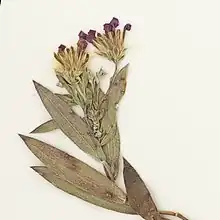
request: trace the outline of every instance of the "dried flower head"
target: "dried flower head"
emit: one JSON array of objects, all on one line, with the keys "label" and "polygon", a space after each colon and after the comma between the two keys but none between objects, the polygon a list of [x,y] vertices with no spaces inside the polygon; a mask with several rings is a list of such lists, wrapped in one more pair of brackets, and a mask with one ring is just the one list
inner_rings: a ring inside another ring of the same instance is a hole
[{"label": "dried flower head", "polygon": [[126,24],[123,29],[116,29],[119,25],[119,21],[117,18],[113,17],[111,21],[109,23],[105,23],[103,26],[105,33],[101,34],[102,33],[97,33],[93,30],[90,30],[86,35],[82,30],[79,34],[80,39],[86,39],[88,42],[93,44],[97,49],[97,54],[106,58],[116,63],[120,61],[125,56],[125,52],[126,48],[124,46],[124,42],[126,31],[130,31],[131,29],[131,24]]},{"label": "dried flower head", "polygon": [[73,81],[78,77],[84,72],[86,71],[87,65],[89,59],[89,55],[86,51],[87,45],[88,45],[87,41],[81,38],[80,38],[77,44],[77,46],[75,50],[74,47],[67,48],[66,46],[61,44],[58,48],[58,52],[53,54],[57,62],[58,61],[56,66],[55,69],[56,73],[62,75],[67,81],[71,83]]}]

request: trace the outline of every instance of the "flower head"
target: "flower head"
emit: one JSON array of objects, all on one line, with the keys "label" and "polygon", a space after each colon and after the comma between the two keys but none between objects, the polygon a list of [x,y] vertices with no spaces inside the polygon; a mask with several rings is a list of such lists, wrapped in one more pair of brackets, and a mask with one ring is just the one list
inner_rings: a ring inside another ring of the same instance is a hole
[{"label": "flower head", "polygon": [[99,33],[96,34],[96,31],[92,30],[90,30],[86,35],[82,30],[79,34],[79,37],[87,40],[88,42],[93,44],[97,49],[97,54],[106,58],[114,62],[119,62],[125,55],[125,51],[124,42],[126,31],[130,31],[131,30],[131,26],[130,24],[126,24],[123,29],[116,29],[119,25],[119,21],[117,18],[113,17],[111,21],[109,23],[105,23],[103,26],[104,32],[103,34]]},{"label": "flower head", "polygon": [[54,56],[57,62],[57,64],[55,68],[56,73],[62,75],[67,81],[71,83],[72,82],[84,72],[85,72],[87,68],[87,64],[89,59],[89,55],[86,51],[87,44],[88,44],[86,40],[82,39],[79,39],[76,49],[74,49],[74,47],[67,48],[66,46],[61,44],[58,48],[58,49],[57,53],[54,53]]}]

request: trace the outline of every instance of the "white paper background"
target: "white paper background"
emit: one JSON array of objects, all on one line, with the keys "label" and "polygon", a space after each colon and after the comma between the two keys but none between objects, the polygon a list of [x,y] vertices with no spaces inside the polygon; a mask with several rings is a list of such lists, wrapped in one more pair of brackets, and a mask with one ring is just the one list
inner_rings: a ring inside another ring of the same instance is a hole
[{"label": "white paper background", "polygon": [[[52,53],[61,42],[68,45],[77,41],[78,30],[101,29],[103,23],[108,21],[114,16],[119,17],[123,24],[130,21],[133,26],[127,38],[128,54],[125,62],[131,62],[129,73],[127,92],[120,106],[119,119],[123,153],[136,168],[147,184],[153,195],[160,209],[181,211],[191,219],[196,220],[218,219],[220,191],[220,138],[220,31],[219,27],[220,17],[220,2],[216,0],[186,0],[182,1],[166,0],[149,1],[143,0],[128,1],[74,0],[4,0],[0,8],[0,47],[0,72],[1,76],[0,97],[1,102],[0,113],[0,132],[1,136],[0,157],[0,219],[9,220],[21,219],[28,220],[94,219],[99,220],[123,219],[130,220],[141,219],[137,216],[129,216],[101,209],[62,192],[52,186],[31,170],[28,166],[41,164],[18,137],[17,133],[26,134],[40,123],[50,118],[40,101],[32,84],[32,78],[55,91],[56,79],[52,70]],[[80,151],[65,137],[57,130],[49,134],[36,136],[73,154],[97,168],[101,170],[101,166]],[[98,69],[101,65],[110,71],[114,69],[107,61],[101,64],[99,59],[94,59],[95,64],[92,69]]]}]

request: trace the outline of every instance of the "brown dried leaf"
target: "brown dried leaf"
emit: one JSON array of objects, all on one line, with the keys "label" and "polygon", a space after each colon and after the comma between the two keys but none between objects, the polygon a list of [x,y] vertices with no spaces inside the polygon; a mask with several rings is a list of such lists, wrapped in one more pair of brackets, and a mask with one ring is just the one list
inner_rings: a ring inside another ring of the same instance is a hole
[{"label": "brown dried leaf", "polygon": [[58,129],[58,128],[54,120],[52,120],[52,119],[40,125],[32,131],[29,133],[44,133],[52,131]]},{"label": "brown dried leaf", "polygon": [[71,107],[67,104],[61,99],[49,90],[38,83],[34,82],[35,87],[45,107],[53,119],[64,134],[68,137],[82,150],[88,154],[101,161],[105,161],[105,156],[97,139],[92,136],[92,131],[83,120],[82,118],[72,111]]},{"label": "brown dried leaf", "polygon": [[20,136],[27,146],[36,157],[46,166],[53,172],[57,174],[64,180],[72,184],[76,185],[80,189],[88,192],[93,195],[96,195],[100,197],[109,201],[120,203],[124,203],[126,200],[126,196],[124,192],[105,176],[94,169],[88,165],[76,158],[50,145],[36,139],[22,135]]},{"label": "brown dried leaf", "polygon": [[[77,197],[83,200],[93,204],[104,208],[110,210],[122,213],[131,214],[136,214],[132,209],[127,202],[125,203],[114,202],[108,199],[103,198],[98,195],[94,195],[92,194],[87,190],[83,190],[79,188],[77,184],[71,184],[70,182],[66,181],[46,167],[44,166],[33,166],[31,168],[53,185],[58,188],[64,191],[65,192]],[[92,183],[91,186],[89,187],[92,187]]]},{"label": "brown dried leaf", "polygon": [[143,181],[139,175],[136,171],[126,159],[124,157],[124,168],[123,172],[125,185],[127,193],[128,201],[131,207],[141,216],[145,219],[148,220],[153,220],[151,219],[157,220],[161,220],[161,217],[153,200],[151,196],[149,191],[145,185]]}]

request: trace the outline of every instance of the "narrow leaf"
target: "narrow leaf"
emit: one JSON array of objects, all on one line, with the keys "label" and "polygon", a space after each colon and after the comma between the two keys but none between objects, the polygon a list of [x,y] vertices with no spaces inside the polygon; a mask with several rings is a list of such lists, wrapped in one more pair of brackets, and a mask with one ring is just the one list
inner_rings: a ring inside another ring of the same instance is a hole
[{"label": "narrow leaf", "polygon": [[127,81],[126,83],[127,78],[128,68],[129,65],[128,64],[120,70],[115,76],[112,80],[110,84],[109,88],[107,92],[107,96],[108,95],[111,102],[115,104],[118,104],[121,99],[125,93],[126,87]]},{"label": "narrow leaf", "polygon": [[80,149],[97,159],[101,160],[105,160],[105,156],[97,139],[92,136],[92,131],[83,120],[80,116],[73,112],[69,105],[64,102],[64,101],[54,94],[49,90],[38,83],[34,82],[35,87],[45,107],[57,125],[63,132],[66,136],[70,138]]},{"label": "narrow leaf", "polygon": [[58,129],[58,128],[54,120],[50,120],[42,124],[36,128],[32,131],[29,133],[44,133],[52,131]]},{"label": "narrow leaf", "polygon": [[20,136],[27,146],[38,159],[46,166],[52,171],[58,175],[64,180],[70,183],[76,185],[80,189],[89,192],[91,195],[95,195],[106,200],[118,203],[125,203],[126,199],[125,193],[117,186],[105,176],[94,169],[88,165],[76,158],[50,145],[36,139],[22,135]]},{"label": "narrow leaf", "polygon": [[107,99],[103,101],[102,105],[102,109],[106,110],[105,111],[104,117],[102,118],[101,123],[101,128],[103,132],[104,135],[101,140],[102,148],[106,156],[106,160],[110,167],[112,175],[115,180],[117,177],[120,152],[120,138],[116,120],[116,109],[114,104],[112,103]]},{"label": "narrow leaf", "polygon": [[143,217],[144,219],[148,220],[153,219],[157,220],[161,220],[161,218],[156,206],[151,196],[149,191],[145,185],[143,181],[139,175],[136,171],[126,159],[124,157],[124,168],[123,172],[125,185],[127,193],[128,201],[130,205],[136,213]]},{"label": "narrow leaf", "polygon": [[[32,166],[34,167],[30,167],[45,179],[56,187],[63,191],[79,198],[83,200],[106,209],[122,213],[131,214],[135,214],[135,213],[126,201],[126,203],[119,203],[111,201],[101,197],[98,195],[93,195],[88,192],[77,187],[77,184],[71,184],[70,182],[66,181],[46,167],[44,166]],[[92,183],[91,186],[92,188]]]},{"label": "narrow leaf", "polygon": [[117,126],[116,125],[116,129],[114,137],[113,135],[110,141],[103,146],[103,150],[106,156],[106,160],[109,165],[110,163],[111,172],[115,180],[117,177],[119,172],[119,168],[120,150],[120,136],[119,131]]},{"label": "narrow leaf", "polygon": [[[121,69],[111,80],[109,88],[106,94],[103,98],[103,104],[102,102],[103,107],[106,111],[106,113],[102,120],[101,126],[103,131],[105,132],[105,134],[101,141],[101,145],[103,146],[103,150],[106,156],[106,160],[110,167],[112,175],[113,175],[116,180],[119,170],[120,147],[120,136],[116,120],[116,104],[118,104],[125,92],[126,86],[127,73],[128,69],[128,65],[127,65]],[[108,175],[107,171],[106,174]]]}]

